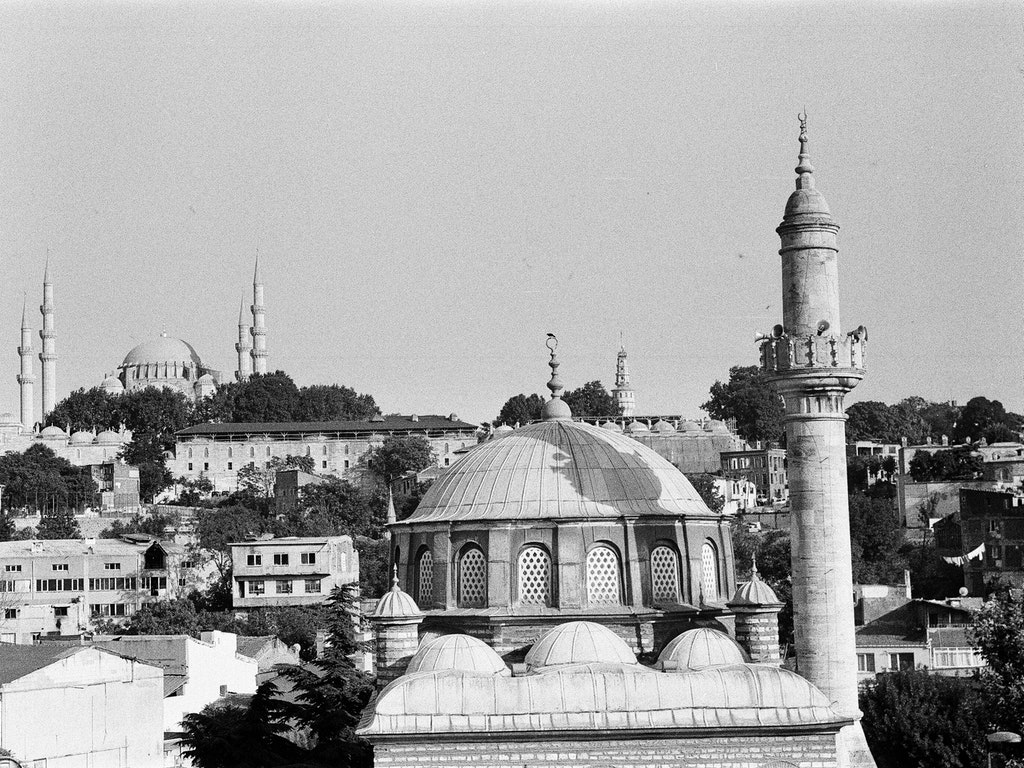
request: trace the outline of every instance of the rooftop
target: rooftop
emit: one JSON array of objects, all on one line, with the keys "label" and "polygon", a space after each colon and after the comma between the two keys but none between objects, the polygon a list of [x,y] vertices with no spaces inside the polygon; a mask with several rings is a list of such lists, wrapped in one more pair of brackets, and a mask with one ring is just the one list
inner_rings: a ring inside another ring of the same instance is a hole
[{"label": "rooftop", "polygon": [[369,433],[389,433],[400,432],[419,433],[427,431],[477,431],[478,425],[462,421],[455,416],[426,415],[422,416],[399,416],[377,417],[373,419],[353,421],[242,423],[200,424],[179,431],[175,434],[180,437],[196,436],[274,434],[313,434],[336,433],[342,434]]},{"label": "rooftop", "polygon": [[83,646],[70,646],[51,644],[35,646],[18,645],[7,643],[0,643],[0,685],[12,682],[26,675],[43,668],[57,661],[71,656],[83,650]]}]

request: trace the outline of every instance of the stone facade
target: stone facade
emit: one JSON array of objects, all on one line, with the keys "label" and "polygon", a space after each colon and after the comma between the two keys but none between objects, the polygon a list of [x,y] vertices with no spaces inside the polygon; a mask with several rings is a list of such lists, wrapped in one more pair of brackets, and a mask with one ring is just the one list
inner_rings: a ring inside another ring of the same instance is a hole
[{"label": "stone facade", "polygon": [[779,665],[781,661],[779,642],[778,608],[731,607],[735,614],[735,636],[738,643],[743,646],[750,656],[752,663]]}]

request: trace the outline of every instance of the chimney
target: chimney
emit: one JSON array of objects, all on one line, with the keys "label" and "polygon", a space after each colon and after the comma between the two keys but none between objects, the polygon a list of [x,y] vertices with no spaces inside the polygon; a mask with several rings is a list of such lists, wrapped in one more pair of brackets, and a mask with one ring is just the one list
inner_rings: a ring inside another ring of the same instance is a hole
[{"label": "chimney", "polygon": [[411,422],[418,422],[419,420],[419,416],[415,414],[413,414],[409,417]]}]

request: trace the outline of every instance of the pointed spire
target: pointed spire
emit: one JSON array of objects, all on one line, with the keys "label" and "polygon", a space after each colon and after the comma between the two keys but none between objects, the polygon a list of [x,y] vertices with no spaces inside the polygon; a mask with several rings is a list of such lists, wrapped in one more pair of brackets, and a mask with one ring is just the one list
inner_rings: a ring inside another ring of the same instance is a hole
[{"label": "pointed spire", "polygon": [[253,279],[254,285],[263,283],[262,275],[260,265],[258,247],[256,250],[256,255],[254,273]]},{"label": "pointed spire", "polygon": [[27,292],[23,292],[23,306],[22,323],[21,328],[23,330],[29,327],[27,321]]},{"label": "pointed spire", "polygon": [[44,285],[51,283],[49,265],[49,251],[48,246],[46,250],[46,255],[44,271],[44,276],[43,281]]},{"label": "pointed spire", "polygon": [[554,334],[548,333],[546,345],[550,352],[550,360],[548,364],[551,369],[551,377],[547,384],[547,386],[551,393],[551,398],[542,408],[542,419],[546,421],[557,421],[572,420],[571,408],[561,399],[561,394],[564,387],[558,375],[558,369],[560,364],[557,359],[556,352],[558,341]]},{"label": "pointed spire", "polygon": [[392,567],[392,581],[391,592],[397,592],[401,591],[399,586],[398,567],[396,562]]},{"label": "pointed spire", "polygon": [[247,317],[245,311],[245,297],[243,291],[240,301],[238,324],[240,326],[244,326],[248,327]]},{"label": "pointed spire", "polygon": [[760,580],[756,561],[756,550],[752,554],[752,565],[751,578],[756,581]]},{"label": "pointed spire", "polygon": [[796,189],[809,189],[814,187],[814,181],[813,177],[814,167],[811,165],[807,148],[808,139],[807,134],[807,118],[806,109],[801,113],[797,115],[800,122],[800,130],[799,139],[800,145],[799,162],[794,171],[799,175],[796,184]]},{"label": "pointed spire", "polygon": [[389,524],[397,522],[397,518],[396,509],[394,503],[393,494],[391,486],[389,484],[388,491],[387,522]]}]

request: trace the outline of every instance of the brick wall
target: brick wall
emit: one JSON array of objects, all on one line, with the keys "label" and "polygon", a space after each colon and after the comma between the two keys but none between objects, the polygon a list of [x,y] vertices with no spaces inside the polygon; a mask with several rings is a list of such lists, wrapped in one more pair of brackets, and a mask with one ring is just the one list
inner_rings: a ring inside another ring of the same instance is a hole
[{"label": "brick wall", "polygon": [[736,611],[736,641],[748,651],[752,663],[780,666],[781,661],[780,656],[778,614],[773,611]]}]

